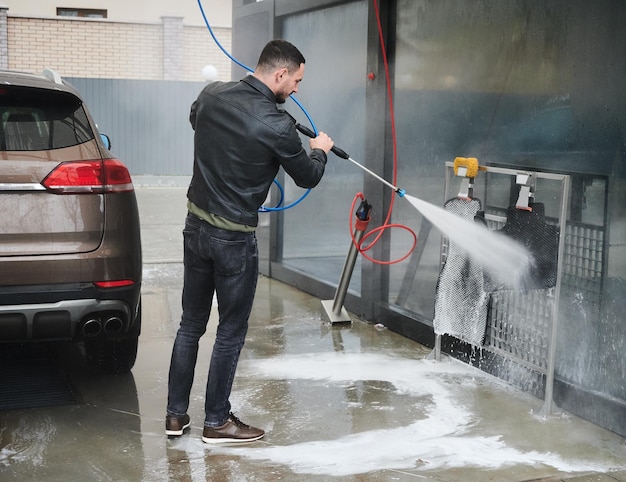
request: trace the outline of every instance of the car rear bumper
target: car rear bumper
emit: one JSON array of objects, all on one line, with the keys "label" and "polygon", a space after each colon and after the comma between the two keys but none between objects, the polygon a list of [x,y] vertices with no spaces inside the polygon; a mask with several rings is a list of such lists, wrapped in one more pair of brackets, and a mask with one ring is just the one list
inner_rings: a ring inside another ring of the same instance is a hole
[{"label": "car rear bumper", "polygon": [[[17,287],[12,287],[9,293],[0,294],[0,343],[10,342],[58,340],[76,340],[98,337],[112,339],[137,337],[140,329],[139,322],[136,322],[140,287],[135,285],[130,287],[118,288],[111,290],[101,290],[94,287],[59,290],[58,285],[52,291],[30,287],[20,292]],[[14,301],[20,299],[20,304],[8,304],[9,299]]]}]

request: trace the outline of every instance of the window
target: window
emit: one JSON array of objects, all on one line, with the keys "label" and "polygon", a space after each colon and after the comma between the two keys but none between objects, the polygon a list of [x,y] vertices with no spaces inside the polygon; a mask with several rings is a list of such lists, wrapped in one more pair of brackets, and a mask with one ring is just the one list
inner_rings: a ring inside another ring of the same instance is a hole
[{"label": "window", "polygon": [[57,16],[75,17],[98,18],[107,18],[107,9],[99,9],[77,8],[63,8],[59,7],[57,10]]},{"label": "window", "polygon": [[94,135],[89,125],[86,114],[80,100],[69,93],[15,86],[0,90],[0,150],[23,151],[33,151],[63,148],[80,144],[93,139]]}]

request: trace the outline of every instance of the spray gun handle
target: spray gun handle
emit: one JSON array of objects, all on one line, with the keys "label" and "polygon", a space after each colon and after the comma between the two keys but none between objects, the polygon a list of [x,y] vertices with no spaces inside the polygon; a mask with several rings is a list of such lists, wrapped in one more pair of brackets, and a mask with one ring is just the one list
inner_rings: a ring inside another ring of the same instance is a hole
[{"label": "spray gun handle", "polygon": [[[307,136],[311,138],[315,138],[316,134],[311,130],[305,126],[298,123],[295,123],[296,127],[298,131]],[[344,151],[336,146],[331,147],[331,151],[339,157],[344,159],[348,159],[349,155]]]},{"label": "spray gun handle", "polygon": [[[297,120],[286,111],[283,110],[284,113],[287,114],[294,123],[297,130],[306,136],[313,138],[318,137],[312,130],[305,126],[304,126],[297,122]],[[349,159],[350,156],[343,150],[336,146],[332,146],[331,151],[339,157],[345,159]]]},{"label": "spray gun handle", "polygon": [[303,134],[311,138],[315,138],[316,134],[310,129],[296,122],[295,125],[297,130],[301,132]]},{"label": "spray gun handle", "polygon": [[350,156],[344,151],[341,149],[335,146],[334,145],[331,149],[331,151],[337,155],[339,157],[345,159],[349,159]]}]

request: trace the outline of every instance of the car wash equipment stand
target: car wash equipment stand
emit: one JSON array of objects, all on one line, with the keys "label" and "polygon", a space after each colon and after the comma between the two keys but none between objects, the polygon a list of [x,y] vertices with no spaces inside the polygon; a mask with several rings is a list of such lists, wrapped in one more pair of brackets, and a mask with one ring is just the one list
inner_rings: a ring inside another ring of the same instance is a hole
[{"label": "car wash equipment stand", "polygon": [[357,219],[353,235],[353,239],[341,273],[340,280],[333,300],[322,300],[322,303],[324,319],[332,324],[337,323],[343,323],[352,321],[343,305],[357,257],[358,253],[358,246],[362,238],[370,220],[370,212],[372,207],[364,198],[355,214]]}]

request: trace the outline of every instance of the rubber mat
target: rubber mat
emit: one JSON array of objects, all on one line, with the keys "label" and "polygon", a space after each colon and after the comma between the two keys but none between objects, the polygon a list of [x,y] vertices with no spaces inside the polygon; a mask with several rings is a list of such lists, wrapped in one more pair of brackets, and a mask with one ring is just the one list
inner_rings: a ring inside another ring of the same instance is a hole
[{"label": "rubber mat", "polygon": [[0,410],[7,410],[54,406],[79,403],[70,385],[63,377],[61,372],[43,348],[35,346],[18,349],[6,345],[0,347],[1,352],[0,361]]}]

